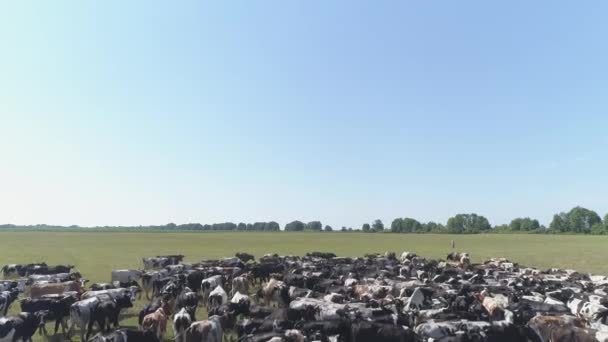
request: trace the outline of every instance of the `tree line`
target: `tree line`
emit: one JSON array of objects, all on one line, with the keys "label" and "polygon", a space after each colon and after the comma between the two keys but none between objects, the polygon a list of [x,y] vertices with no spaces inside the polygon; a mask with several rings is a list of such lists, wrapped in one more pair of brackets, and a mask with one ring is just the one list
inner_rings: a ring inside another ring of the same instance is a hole
[{"label": "tree line", "polygon": [[[343,226],[339,231],[346,232],[377,233],[438,233],[461,234],[496,233],[578,234],[594,234],[603,235],[608,234],[608,214],[602,219],[595,211],[576,206],[567,212],[561,212],[554,215],[549,227],[542,226],[538,220],[527,217],[513,219],[509,224],[492,226],[486,217],[473,213],[456,215],[448,219],[445,225],[440,223],[432,222],[421,222],[411,217],[395,218],[388,227],[379,218],[371,223],[365,223],[358,229]],[[272,221],[271,222],[239,223],[227,222],[223,223],[207,224],[193,223],[181,224],[169,223],[165,225],[139,226],[102,226],[94,227],[39,225],[24,226],[8,224],[0,225],[0,229],[68,230],[73,230],[89,228],[111,231],[130,230],[139,231],[143,230],[160,231],[246,231],[273,232],[282,231],[278,222]],[[290,232],[330,232],[334,230],[330,225],[322,225],[321,221],[311,221],[307,223],[297,220],[285,224],[283,231]]]}]

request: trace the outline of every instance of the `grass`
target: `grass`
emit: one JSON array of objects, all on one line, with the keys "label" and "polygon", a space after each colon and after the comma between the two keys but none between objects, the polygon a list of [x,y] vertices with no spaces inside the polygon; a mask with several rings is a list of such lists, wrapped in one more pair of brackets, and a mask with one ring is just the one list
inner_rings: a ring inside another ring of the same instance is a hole
[{"label": "grass", "polygon": [[[187,261],[233,256],[236,251],[251,253],[257,257],[267,253],[301,255],[313,250],[332,252],[342,256],[361,256],[366,253],[390,251],[413,251],[423,256],[433,258],[444,258],[450,249],[450,240],[456,241],[456,250],[469,252],[476,263],[491,257],[505,257],[524,265],[545,268],[552,267],[569,268],[599,274],[608,274],[608,237],[598,236],[491,234],[484,235],[382,234],[341,233],[254,233],[232,232],[178,233],[156,232],[11,232],[0,232],[0,265],[44,261],[50,264],[74,264],[81,273],[92,282],[109,282],[111,270],[119,268],[142,268],[141,257],[168,254],[185,254]],[[137,325],[137,312],[146,303],[142,298],[124,317],[120,324],[133,327]],[[206,317],[205,310],[200,309],[197,318],[202,319]],[[19,311],[19,304],[11,308],[12,315]],[[174,335],[168,326],[167,340]],[[33,341],[44,341],[39,336],[35,336]]]}]

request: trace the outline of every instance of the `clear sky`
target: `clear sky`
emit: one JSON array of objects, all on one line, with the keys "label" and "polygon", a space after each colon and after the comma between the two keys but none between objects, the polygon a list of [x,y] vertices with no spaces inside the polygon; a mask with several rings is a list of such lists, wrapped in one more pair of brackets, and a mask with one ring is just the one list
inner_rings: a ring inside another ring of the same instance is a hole
[{"label": "clear sky", "polygon": [[603,215],[608,211],[608,2],[514,1],[280,1],[5,1],[0,7],[0,223],[33,224],[125,225],[200,222],[308,221],[317,219],[335,227],[360,225],[380,217],[387,225],[396,216],[443,222],[460,211],[486,215],[492,224],[507,223],[516,216],[532,216],[547,225],[553,214],[581,204]]}]

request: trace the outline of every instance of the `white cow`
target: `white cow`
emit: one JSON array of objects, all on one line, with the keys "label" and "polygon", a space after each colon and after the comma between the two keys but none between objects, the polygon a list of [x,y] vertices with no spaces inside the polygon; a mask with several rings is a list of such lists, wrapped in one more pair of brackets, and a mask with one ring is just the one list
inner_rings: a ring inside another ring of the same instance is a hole
[{"label": "white cow", "polygon": [[218,307],[228,302],[228,296],[224,289],[223,290],[222,286],[217,286],[214,290],[210,292],[208,299],[208,307],[211,308]]},{"label": "white cow", "polygon": [[139,281],[143,274],[143,272],[138,270],[124,269],[121,269],[117,270],[112,270],[111,275],[111,281],[113,282],[117,281],[119,282],[126,283],[132,281]]},{"label": "white cow", "polygon": [[91,320],[93,311],[100,302],[101,300],[95,296],[91,298],[85,299],[77,302],[71,305],[70,310],[70,327],[68,331],[68,337],[72,337],[74,328],[77,324],[80,330],[81,341],[88,341],[88,333],[85,340],[85,333],[88,328],[90,320]]},{"label": "white cow", "polygon": [[201,284],[201,288],[203,293],[203,301],[204,305],[206,305],[208,301],[209,296],[212,290],[213,290],[217,287],[223,285],[222,283],[223,277],[220,275],[215,275],[208,278],[202,280]]},{"label": "white cow", "polygon": [[178,342],[186,342],[186,337],[185,332],[188,327],[192,324],[192,319],[190,315],[186,309],[182,308],[181,310],[174,315],[173,322],[174,340]]},{"label": "white cow", "polygon": [[237,277],[236,277],[232,280],[232,284],[231,295],[233,295],[238,292],[242,293],[243,294],[247,294],[249,291],[249,283],[248,279],[244,276],[239,276]]}]

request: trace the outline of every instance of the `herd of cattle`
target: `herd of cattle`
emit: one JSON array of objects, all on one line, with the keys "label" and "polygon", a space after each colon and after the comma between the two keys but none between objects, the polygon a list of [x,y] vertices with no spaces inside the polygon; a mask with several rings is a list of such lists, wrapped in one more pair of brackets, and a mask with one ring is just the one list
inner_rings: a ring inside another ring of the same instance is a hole
[{"label": "herd of cattle", "polygon": [[[263,342],[343,341],[348,342],[430,341],[453,342],[480,341],[514,341],[557,342],[608,341],[608,277],[555,269],[544,270],[522,267],[503,258],[492,259],[480,264],[472,264],[467,253],[450,253],[445,260],[428,260],[410,252],[378,254],[355,258],[339,257],[331,253],[312,252],[303,257],[266,255],[256,261],[252,255],[240,252],[234,257],[186,264],[182,255],[143,258],[144,270],[113,270],[110,282],[92,284],[85,290],[86,281],[71,265],[49,266],[44,263],[23,265],[7,265],[1,269],[5,280],[0,280],[0,342],[29,341],[36,332],[47,335],[45,323],[54,322],[54,334],[67,340],[73,337],[78,327],[81,341],[110,342],[151,342],[171,339],[180,342],[221,342],[226,339]],[[120,317],[142,296],[148,302],[138,313],[139,328],[120,328]],[[21,314],[6,317],[9,307],[20,297]],[[207,320],[197,320],[197,310],[207,313]],[[165,336],[167,324],[172,324],[174,336]]]}]

